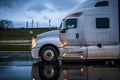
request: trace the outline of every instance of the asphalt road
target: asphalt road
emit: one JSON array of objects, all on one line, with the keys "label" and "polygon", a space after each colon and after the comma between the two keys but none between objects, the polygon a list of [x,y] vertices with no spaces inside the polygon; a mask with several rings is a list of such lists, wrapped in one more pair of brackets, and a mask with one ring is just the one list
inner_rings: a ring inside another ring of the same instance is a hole
[{"label": "asphalt road", "polygon": [[51,64],[45,63],[41,61],[37,61],[32,59],[30,53],[32,52],[0,52],[0,80],[119,80],[120,78],[120,66],[118,65],[113,65],[97,64],[93,63],[88,65],[79,63],[65,63],[59,64],[59,61],[53,64]]},{"label": "asphalt road", "polygon": [[27,51],[23,52],[18,51],[20,52],[7,52],[3,51],[1,52],[0,53],[0,80],[31,80],[31,73],[32,65],[33,61],[31,57],[30,52],[25,52]]}]

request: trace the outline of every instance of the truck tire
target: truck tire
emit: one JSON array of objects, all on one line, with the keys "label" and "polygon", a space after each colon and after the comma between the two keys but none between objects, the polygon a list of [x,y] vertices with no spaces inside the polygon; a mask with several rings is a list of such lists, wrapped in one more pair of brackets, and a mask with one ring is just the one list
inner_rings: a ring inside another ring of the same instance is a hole
[{"label": "truck tire", "polygon": [[47,63],[52,63],[56,61],[58,56],[58,52],[57,52],[56,48],[55,48],[52,46],[45,46],[45,48],[44,46],[40,52],[42,61],[49,62]]}]

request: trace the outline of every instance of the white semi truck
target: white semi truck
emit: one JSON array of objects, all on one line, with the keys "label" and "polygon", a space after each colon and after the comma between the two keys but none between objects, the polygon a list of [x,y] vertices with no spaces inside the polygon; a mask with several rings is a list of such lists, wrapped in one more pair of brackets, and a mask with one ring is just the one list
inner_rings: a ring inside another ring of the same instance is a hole
[{"label": "white semi truck", "polygon": [[119,60],[120,58],[120,13],[120,0],[86,0],[79,5],[72,9],[70,13],[62,20],[59,30],[56,30],[50,31],[40,34],[37,35],[32,38],[32,57],[35,58],[40,58],[44,61],[49,62],[53,62],[57,60],[57,59],[66,60],[80,60],[78,61],[87,60],[112,60]]}]

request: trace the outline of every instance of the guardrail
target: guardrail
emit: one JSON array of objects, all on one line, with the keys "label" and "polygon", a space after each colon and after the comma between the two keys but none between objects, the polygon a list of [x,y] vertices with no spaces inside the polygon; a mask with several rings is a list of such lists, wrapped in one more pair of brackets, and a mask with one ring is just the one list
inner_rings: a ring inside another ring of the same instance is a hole
[{"label": "guardrail", "polygon": [[31,40],[0,40],[0,44],[8,44],[6,43],[10,44],[14,43],[15,44],[25,44],[23,43],[28,44],[32,43],[31,42]]}]

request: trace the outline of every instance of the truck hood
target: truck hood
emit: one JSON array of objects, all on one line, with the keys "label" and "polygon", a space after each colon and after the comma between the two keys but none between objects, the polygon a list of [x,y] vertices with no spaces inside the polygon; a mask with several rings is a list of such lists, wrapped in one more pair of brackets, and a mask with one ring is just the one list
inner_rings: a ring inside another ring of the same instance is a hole
[{"label": "truck hood", "polygon": [[37,35],[37,39],[45,37],[59,37],[59,30],[53,30],[51,31],[45,32]]}]

